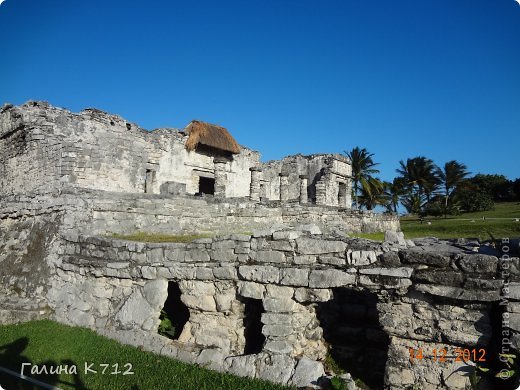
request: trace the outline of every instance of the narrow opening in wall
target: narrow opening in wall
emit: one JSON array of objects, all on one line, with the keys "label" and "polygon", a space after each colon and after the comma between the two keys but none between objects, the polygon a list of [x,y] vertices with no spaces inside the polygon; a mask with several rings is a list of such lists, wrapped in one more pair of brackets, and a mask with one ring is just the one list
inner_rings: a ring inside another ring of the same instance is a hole
[{"label": "narrow opening in wall", "polygon": [[345,207],[346,205],[346,196],[347,190],[346,192],[347,186],[346,188],[346,183],[339,182],[338,185],[338,206],[341,207]]},{"label": "narrow opening in wall", "polygon": [[153,189],[155,182],[156,171],[151,169],[146,169],[145,180],[145,193],[153,193]]},{"label": "narrow opening in wall", "polygon": [[245,345],[244,354],[256,354],[262,351],[265,341],[265,337],[262,333],[262,329],[263,325],[261,321],[261,316],[264,311],[261,299],[243,298],[242,301],[245,306],[244,318],[243,323],[244,327]]},{"label": "narrow opening in wall", "polygon": [[199,177],[199,190],[198,192],[202,194],[202,193],[212,195],[214,194],[215,186],[215,179],[211,178],[203,177]]},{"label": "narrow opening in wall", "polygon": [[333,300],[317,305],[317,315],[323,330],[323,337],[329,345],[329,352],[330,356],[338,366],[350,373],[354,378],[359,379],[370,388],[383,388],[384,374],[388,352],[389,338],[380,325],[377,307],[377,297],[374,293],[357,291],[344,288],[333,289],[334,295]]},{"label": "narrow opening in wall", "polygon": [[181,291],[177,282],[170,281],[168,284],[168,295],[161,313],[161,323],[158,332],[165,336],[175,340],[178,339],[185,325],[189,319],[189,310],[181,300]]}]

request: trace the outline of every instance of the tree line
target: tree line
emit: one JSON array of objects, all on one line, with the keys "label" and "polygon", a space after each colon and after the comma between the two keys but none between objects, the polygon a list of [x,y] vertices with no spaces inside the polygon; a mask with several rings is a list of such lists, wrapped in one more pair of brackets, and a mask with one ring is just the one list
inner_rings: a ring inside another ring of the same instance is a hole
[{"label": "tree line", "polygon": [[505,176],[497,174],[476,174],[472,176],[466,165],[455,160],[450,161],[441,166],[436,165],[430,158],[419,156],[399,161],[399,166],[396,170],[397,176],[390,182],[381,180],[375,176],[380,172],[377,168],[378,163],[374,162],[374,155],[363,148],[356,147],[343,153],[352,161],[353,191],[354,208],[372,210],[377,206],[384,206],[388,212],[397,212],[400,203],[409,214],[438,216],[455,215],[465,212],[483,211],[492,209],[495,202],[520,200],[520,178],[513,180],[508,180]]}]

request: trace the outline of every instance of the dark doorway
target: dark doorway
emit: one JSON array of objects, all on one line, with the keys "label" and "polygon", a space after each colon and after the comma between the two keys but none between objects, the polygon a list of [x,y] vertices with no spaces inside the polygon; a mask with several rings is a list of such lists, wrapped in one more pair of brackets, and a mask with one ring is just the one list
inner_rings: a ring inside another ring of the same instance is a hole
[{"label": "dark doorway", "polygon": [[153,193],[153,187],[155,183],[156,171],[154,170],[148,169],[146,170],[145,179],[145,193]]},{"label": "dark doorway", "polygon": [[244,355],[252,354],[256,354],[262,351],[265,341],[265,337],[262,333],[262,329],[263,325],[261,321],[261,316],[264,311],[261,299],[243,298],[242,301],[245,306],[245,313],[243,322],[244,328],[245,344]]},{"label": "dark doorway", "polygon": [[317,315],[323,330],[323,337],[329,345],[329,352],[334,361],[342,368],[352,374],[354,378],[358,378],[372,389],[383,389],[384,375],[387,358],[389,340],[388,336],[383,330],[380,324],[376,305],[378,300],[376,294],[369,292],[361,292],[343,288],[333,289],[334,295],[333,300],[317,305]]},{"label": "dark doorway", "polygon": [[186,323],[189,319],[189,310],[180,299],[182,294],[180,289],[178,283],[171,281],[168,284],[168,295],[162,311],[161,312],[161,324],[159,328],[159,333],[173,339],[178,339]]},{"label": "dark doorway", "polygon": [[346,202],[347,188],[345,183],[339,182],[338,185],[338,206],[341,207],[346,207]]},{"label": "dark doorway", "polygon": [[199,177],[199,191],[197,192],[212,195],[214,194],[215,186],[215,181],[213,178]]}]

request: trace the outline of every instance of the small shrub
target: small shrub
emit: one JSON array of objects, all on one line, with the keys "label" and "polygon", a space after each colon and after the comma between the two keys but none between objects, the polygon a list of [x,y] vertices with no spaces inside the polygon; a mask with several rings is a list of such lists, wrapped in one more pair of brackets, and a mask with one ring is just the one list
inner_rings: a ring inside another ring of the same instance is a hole
[{"label": "small shrub", "polygon": [[159,316],[160,322],[158,329],[159,334],[169,338],[174,339],[175,335],[175,328],[172,324],[172,322],[167,313],[163,310],[161,310],[160,317]]}]

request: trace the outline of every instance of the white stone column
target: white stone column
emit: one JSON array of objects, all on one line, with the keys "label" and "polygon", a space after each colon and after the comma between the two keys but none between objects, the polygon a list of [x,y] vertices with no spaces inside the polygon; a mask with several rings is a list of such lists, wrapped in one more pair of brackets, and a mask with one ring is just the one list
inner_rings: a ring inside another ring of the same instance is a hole
[{"label": "white stone column", "polygon": [[317,181],[315,186],[316,196],[316,204],[319,205],[326,205],[326,184],[323,178],[318,181]]},{"label": "white stone column", "polygon": [[215,178],[214,193],[214,198],[226,198],[226,187],[227,183],[226,166],[228,160],[224,158],[215,157],[214,160],[215,173],[214,174]]},{"label": "white stone column", "polygon": [[279,173],[280,179],[280,200],[281,202],[285,202],[288,200],[289,196],[289,185],[288,174],[284,173]]},{"label": "white stone column", "polygon": [[299,176],[300,180],[300,192],[299,201],[302,205],[308,203],[308,179],[307,175],[301,175]]},{"label": "white stone column", "polygon": [[261,186],[262,172],[261,168],[257,167],[252,167],[248,169],[251,171],[250,196],[250,200],[253,201],[259,201],[260,199],[260,192]]}]

